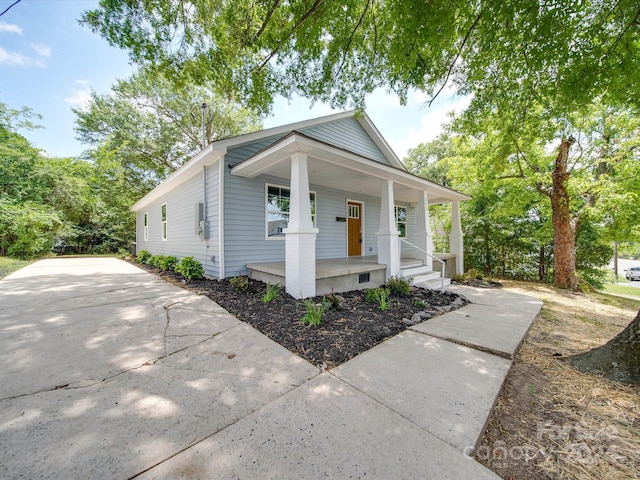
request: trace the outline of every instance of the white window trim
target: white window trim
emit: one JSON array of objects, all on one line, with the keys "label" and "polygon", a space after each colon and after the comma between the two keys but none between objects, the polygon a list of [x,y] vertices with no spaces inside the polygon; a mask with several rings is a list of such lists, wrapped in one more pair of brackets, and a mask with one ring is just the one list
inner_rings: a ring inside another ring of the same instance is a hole
[{"label": "white window trim", "polygon": [[[408,207],[401,205],[394,205],[394,218],[396,226],[396,228],[400,234],[400,238],[405,238],[407,238],[408,216]],[[399,222],[398,219],[398,209],[401,208],[405,210],[405,219],[403,222]],[[405,235],[403,237],[401,233],[402,233],[398,225],[401,223],[405,225],[404,231]]]},{"label": "white window trim", "polygon": [[[291,192],[290,186],[287,186],[270,183],[265,183],[264,195],[265,221],[265,239],[269,241],[275,240],[277,241],[281,241],[285,239],[285,235],[269,236],[269,230],[268,207],[268,191],[269,187],[279,188],[288,190]],[[315,199],[315,215],[312,216],[314,229],[316,227],[317,223],[318,199],[316,191],[310,191],[309,193],[314,195]]]},{"label": "white window trim", "polygon": [[[168,212],[167,203],[165,203],[161,205],[161,237],[162,241],[167,241],[168,235]],[[162,218],[162,212],[164,206],[165,216],[164,221]]]},{"label": "white window trim", "polygon": [[143,235],[144,241],[148,241],[149,223],[149,216],[148,212],[144,212],[143,217]]}]

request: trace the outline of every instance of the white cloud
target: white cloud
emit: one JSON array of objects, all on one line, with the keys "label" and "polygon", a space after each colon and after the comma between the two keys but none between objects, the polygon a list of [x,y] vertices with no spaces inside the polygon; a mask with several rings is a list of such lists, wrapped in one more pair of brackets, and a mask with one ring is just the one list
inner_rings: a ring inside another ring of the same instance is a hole
[{"label": "white cloud", "polygon": [[64,99],[65,102],[73,107],[78,108],[83,110],[89,107],[91,99],[91,92],[89,82],[86,80],[76,80],[76,84],[80,85],[80,88],[71,88],[72,94]]},{"label": "white cloud", "polygon": [[12,52],[5,50],[0,47],[0,64],[4,64],[10,66],[17,66],[28,67],[33,66],[41,68],[45,68],[45,64],[39,59],[31,58],[16,52]]},{"label": "white cloud", "polygon": [[0,22],[0,33],[11,33],[22,34],[22,28],[17,25],[8,23]]},{"label": "white cloud", "polygon": [[51,53],[51,48],[48,46],[44,44],[36,43],[31,43],[30,45],[33,50],[39,55],[43,57],[50,57]]},{"label": "white cloud", "polygon": [[[428,142],[434,140],[443,130],[443,124],[448,123],[450,119],[449,113],[453,111],[458,114],[470,104],[470,97],[460,97],[447,103],[438,108],[425,110],[424,114],[420,118],[420,125],[409,129],[405,136],[396,139],[390,143],[395,152],[402,158],[405,157],[409,149],[417,147],[419,144]],[[413,99],[421,98],[421,96],[416,94]]]}]

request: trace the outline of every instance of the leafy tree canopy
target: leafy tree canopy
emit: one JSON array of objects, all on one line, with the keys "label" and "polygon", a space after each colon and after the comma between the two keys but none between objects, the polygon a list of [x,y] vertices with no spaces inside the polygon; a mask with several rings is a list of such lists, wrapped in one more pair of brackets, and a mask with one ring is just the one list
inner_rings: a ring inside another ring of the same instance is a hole
[{"label": "leafy tree canopy", "polygon": [[[77,116],[76,129],[81,141],[99,148],[100,152],[96,158],[96,150],[89,153],[94,159],[119,161],[134,184],[152,186],[178,168],[202,148],[202,104],[207,103],[204,112],[205,138],[207,142],[259,129],[261,124],[257,115],[233,102],[216,95],[210,88],[190,84],[176,85],[162,76],[142,70],[128,79],[116,81],[111,93],[102,95],[92,92],[88,108],[74,110]],[[118,152],[114,156],[107,152]]]},{"label": "leafy tree canopy", "polygon": [[436,95],[446,85],[453,85],[459,93],[473,95],[477,105],[511,104],[523,113],[530,98],[544,99],[542,104],[553,113],[566,111],[568,106],[588,105],[594,97],[606,96],[611,102],[638,105],[636,92],[640,90],[640,8],[636,1],[569,0],[541,2],[537,0],[432,0],[402,0],[391,2],[371,0],[348,0],[340,2],[328,0],[236,0],[232,1],[206,0],[101,0],[99,7],[85,13],[80,21],[105,38],[112,45],[129,50],[131,60],[176,78],[214,84],[217,91],[244,100],[247,105],[267,111],[276,93],[288,96],[295,92],[310,98],[329,102],[335,106],[364,106],[367,93],[384,86],[404,100],[411,87]]}]

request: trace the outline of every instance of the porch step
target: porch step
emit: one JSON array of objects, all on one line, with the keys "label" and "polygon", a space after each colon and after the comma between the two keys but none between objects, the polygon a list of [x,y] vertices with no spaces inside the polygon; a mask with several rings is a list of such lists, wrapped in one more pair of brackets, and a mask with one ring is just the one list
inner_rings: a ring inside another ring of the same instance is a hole
[{"label": "porch step", "polygon": [[413,282],[413,285],[429,289],[439,289],[443,286],[445,287],[451,284],[451,278],[444,278],[444,282],[441,281],[441,277],[436,279],[433,279],[425,281],[419,282]]},{"label": "porch step", "polygon": [[410,277],[414,279],[424,277],[423,280],[426,280],[432,278],[440,278],[440,272],[433,271],[432,269],[422,263],[417,265],[407,266],[403,266],[400,270],[400,275],[403,277]]},{"label": "porch step", "polygon": [[[419,264],[415,265],[404,265],[400,272],[400,276],[411,279],[411,285],[427,288],[440,288],[443,284],[441,274],[441,272],[432,270],[424,264]],[[450,279],[444,278],[444,284],[445,286],[450,284]]]}]

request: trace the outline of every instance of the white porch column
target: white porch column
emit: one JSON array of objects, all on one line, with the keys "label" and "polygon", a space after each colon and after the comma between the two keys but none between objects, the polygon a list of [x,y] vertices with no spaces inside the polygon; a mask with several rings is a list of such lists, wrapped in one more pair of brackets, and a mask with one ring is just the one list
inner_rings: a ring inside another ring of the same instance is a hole
[{"label": "white porch column", "polygon": [[461,225],[460,210],[460,202],[456,200],[452,202],[452,224],[449,241],[450,247],[450,253],[455,254],[456,256],[456,274],[464,274],[464,249],[463,234]]},{"label": "white porch column", "polygon": [[311,212],[307,157],[304,153],[297,152],[291,155],[291,172],[289,218],[288,227],[283,230],[285,237],[285,291],[295,298],[306,298],[315,296],[316,292],[316,252],[316,236],[319,230],[313,227]]},{"label": "white porch column", "polygon": [[[428,199],[428,195],[426,191],[418,193],[417,220],[416,247],[417,246],[428,253],[430,255],[420,254],[426,266],[428,266],[430,270],[433,270],[433,259],[429,256],[433,254],[433,237],[431,229],[430,222]],[[437,263],[439,267],[441,264]]]},{"label": "white porch column", "polygon": [[387,266],[386,273],[386,279],[399,275],[400,263],[400,255],[398,242],[399,234],[395,221],[393,181],[387,180],[382,184],[381,199],[380,220],[379,229],[377,233],[378,245],[378,262]]}]

